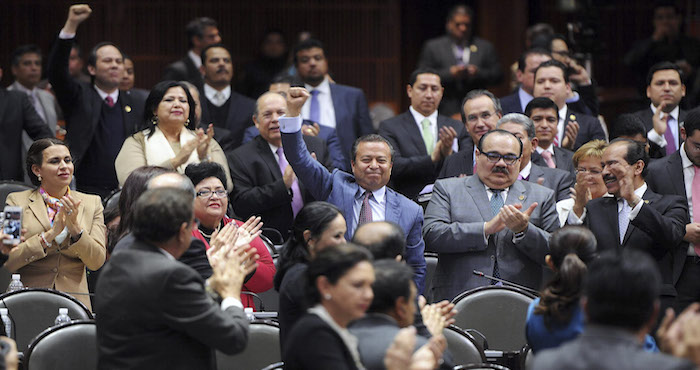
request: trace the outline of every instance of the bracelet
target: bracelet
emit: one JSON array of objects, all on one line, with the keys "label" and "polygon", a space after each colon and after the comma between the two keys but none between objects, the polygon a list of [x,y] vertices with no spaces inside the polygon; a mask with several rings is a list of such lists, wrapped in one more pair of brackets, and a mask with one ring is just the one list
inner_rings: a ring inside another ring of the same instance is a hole
[{"label": "bracelet", "polygon": [[45,247],[43,248],[46,249],[50,247],[50,245],[45,238],[44,233],[43,231],[39,236],[41,241]]}]

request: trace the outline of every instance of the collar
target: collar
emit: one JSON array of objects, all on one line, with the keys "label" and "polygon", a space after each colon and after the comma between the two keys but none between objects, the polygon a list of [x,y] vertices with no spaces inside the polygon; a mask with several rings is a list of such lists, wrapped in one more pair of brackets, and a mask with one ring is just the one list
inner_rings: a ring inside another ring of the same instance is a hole
[{"label": "collar", "polygon": [[523,168],[520,172],[520,176],[524,179],[528,178],[530,176],[532,164],[532,161],[529,161],[525,168]]},{"label": "collar", "polygon": [[[677,106],[668,114],[672,117],[678,122],[679,112],[679,106]],[[652,103],[650,106],[651,109],[653,114],[655,114],[657,109]]]},{"label": "collar", "polygon": [[[641,344],[638,339],[634,333],[628,330],[611,326],[596,324],[588,323],[581,336],[582,337],[600,338],[601,337],[613,337],[626,342],[632,343],[636,346],[641,347]],[[597,342],[599,339],[596,339]]]},{"label": "collar", "polygon": [[506,188],[502,189],[493,189],[489,187],[480,180],[482,179],[479,179],[480,183],[481,181],[487,192],[495,193],[494,192],[494,190],[500,190],[503,195],[504,201],[507,197],[507,194],[509,190],[512,185]]},{"label": "collar", "polygon": [[563,108],[558,111],[559,115],[559,121],[566,120],[567,117],[566,117],[568,109],[568,106],[565,104]]},{"label": "collar", "polygon": [[426,118],[430,120],[431,124],[436,123],[437,121],[438,111],[436,110],[431,114],[428,116],[424,116],[419,112],[416,110],[411,106],[410,105],[409,110],[416,122],[420,125],[422,121]]},{"label": "collar", "polygon": [[110,93],[105,92],[95,85],[93,85],[94,88],[97,92],[101,98],[102,102],[103,101],[105,100],[107,96],[111,96],[115,104],[117,103],[119,95],[119,91],[117,88],[114,92]]},{"label": "collar", "polygon": [[[645,181],[643,184],[634,191],[635,195],[642,199],[645,192],[647,191],[648,187]],[[618,201],[618,202],[623,199],[621,198],[619,198]]]},{"label": "collar", "polygon": [[35,87],[31,89],[29,89],[17,81],[15,81],[12,85],[14,89],[36,97],[37,95],[37,90],[39,90]]},{"label": "collar", "polygon": [[213,101],[216,93],[221,92],[227,100],[230,98],[231,94],[231,87],[232,86],[228,85],[223,89],[221,91],[217,90],[209,85],[205,83],[203,87],[204,93],[207,98],[211,101]]},{"label": "collar", "polygon": [[175,261],[176,259],[171,254],[159,247],[155,247],[159,252],[168,257],[171,261]]},{"label": "collar", "polygon": [[358,350],[358,340],[347,328],[343,328],[339,326],[325,308],[320,303],[306,310],[310,313],[317,315],[320,319],[330,326],[332,330],[336,332],[341,338],[351,354],[358,369],[363,369]]},{"label": "collar", "polygon": [[[379,189],[375,191],[372,191],[372,194],[377,203],[383,204],[385,199],[386,191],[386,186],[384,186]],[[355,196],[356,199],[362,199],[362,194],[367,190],[363,189],[365,188],[359,187],[357,192]]]},{"label": "collar", "polygon": [[303,85],[305,86],[305,87],[309,92],[313,90],[317,90],[321,92],[323,94],[330,94],[330,84],[327,77],[326,77],[318,86],[314,87],[308,84]]},{"label": "collar", "polygon": [[686,168],[694,166],[694,164],[690,161],[684,148],[685,144],[685,142],[684,141],[681,145],[680,150],[680,154],[682,162],[682,168]]},{"label": "collar", "polygon": [[554,145],[550,144],[551,145],[547,148],[546,149],[539,146],[536,147],[536,151],[541,154],[542,152],[547,151],[549,151],[554,157]]},{"label": "collar", "polygon": [[279,147],[272,144],[266,141],[266,142],[268,145],[274,156],[275,155],[278,153],[276,153],[279,148]]},{"label": "collar", "polygon": [[190,58],[197,69],[201,69],[200,68],[202,64],[201,59],[201,55],[198,55],[191,50],[189,50],[188,53],[188,57]]}]

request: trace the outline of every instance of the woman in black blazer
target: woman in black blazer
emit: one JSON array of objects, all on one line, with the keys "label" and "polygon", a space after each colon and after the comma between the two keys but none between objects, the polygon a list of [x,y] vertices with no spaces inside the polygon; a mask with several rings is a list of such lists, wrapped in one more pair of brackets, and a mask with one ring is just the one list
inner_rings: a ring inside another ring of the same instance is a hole
[{"label": "woman in black blazer", "polygon": [[309,264],[306,275],[308,303],[312,306],[293,327],[287,339],[286,349],[282,352],[286,370],[303,369],[363,369],[357,348],[357,340],[346,328],[351,321],[363,317],[373,298],[372,284],[374,280],[374,273],[369,252],[365,249],[349,244],[326,248],[319,252]]}]

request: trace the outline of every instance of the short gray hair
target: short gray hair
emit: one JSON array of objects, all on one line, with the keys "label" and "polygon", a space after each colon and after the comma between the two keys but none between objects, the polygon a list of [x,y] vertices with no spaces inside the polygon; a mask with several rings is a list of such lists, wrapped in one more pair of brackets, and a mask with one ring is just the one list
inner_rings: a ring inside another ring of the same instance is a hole
[{"label": "short gray hair", "polygon": [[191,194],[192,198],[196,197],[195,196],[195,188],[191,180],[186,176],[176,172],[170,172],[158,175],[152,178],[148,181],[147,190],[155,189],[152,185],[153,181],[158,178],[166,176],[173,177],[173,179],[177,179],[180,181],[175,181],[170,184],[166,188],[174,188],[186,191]]},{"label": "short gray hair", "polygon": [[509,113],[501,118],[497,123],[497,128],[500,128],[503,124],[508,123],[514,123],[519,125],[523,127],[527,134],[529,139],[533,139],[536,135],[534,123],[530,118],[525,115],[518,113]]}]

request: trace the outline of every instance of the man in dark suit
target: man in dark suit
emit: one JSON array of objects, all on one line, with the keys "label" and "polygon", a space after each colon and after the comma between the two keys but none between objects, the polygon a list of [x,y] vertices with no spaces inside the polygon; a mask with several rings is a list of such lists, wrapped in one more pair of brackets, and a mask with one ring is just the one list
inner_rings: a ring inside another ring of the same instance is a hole
[{"label": "man in dark suit", "polygon": [[[27,132],[33,140],[55,136],[37,113],[25,93],[17,91],[9,91],[0,87],[0,142],[3,149],[3,154],[0,158],[0,180],[7,180],[24,181],[24,170],[22,166],[23,149],[22,138],[23,131]],[[0,69],[0,79],[2,76],[2,69]]]},{"label": "man in dark suit", "polygon": [[443,114],[451,116],[461,111],[460,102],[465,94],[474,89],[484,89],[500,82],[502,75],[501,67],[495,48],[491,43],[472,34],[475,17],[472,9],[460,3],[449,10],[446,22],[447,35],[429,40],[424,44],[417,67],[426,67],[436,69],[446,89],[440,106],[440,110]]},{"label": "man in dark suit", "polygon": [[204,77],[204,85],[201,91],[202,113],[200,126],[205,129],[212,122],[215,127],[215,139],[228,155],[241,145],[245,129],[253,125],[252,118],[255,107],[255,101],[234,91],[231,86],[233,75],[233,66],[230,51],[222,44],[212,44],[202,49],[201,70]]},{"label": "man in dark suit", "polygon": [[282,142],[287,151],[287,159],[302,183],[304,183],[316,200],[323,200],[336,205],[341,209],[345,217],[347,225],[346,240],[351,239],[358,225],[374,221],[390,221],[396,223],[403,229],[406,236],[406,249],[405,260],[414,270],[414,280],[420,294],[423,290],[426,268],[424,256],[424,244],[420,234],[423,221],[423,213],[420,206],[386,186],[390,178],[392,166],[392,149],[387,140],[378,135],[367,135],[357,139],[351,153],[353,175],[335,169],[332,173],[311,157],[307,150],[301,132],[301,115],[302,107],[311,94],[303,88],[291,88],[288,95],[288,115],[279,119],[282,133]]},{"label": "man in dark suit", "polygon": [[[260,134],[248,143],[235,150],[229,157],[232,177],[235,186],[231,195],[231,203],[237,215],[245,219],[253,215],[259,215],[266,228],[272,228],[280,232],[283,239],[287,239],[295,216],[305,203],[315,200],[306,190],[311,185],[298,181],[292,166],[287,165],[288,152],[283,150],[280,134],[278,118],[287,113],[287,102],[281,94],[268,92],[262,95],[257,102],[257,108],[253,117]],[[329,156],[323,140],[317,137],[304,135],[304,139],[310,152],[314,153],[320,162],[330,167]]]},{"label": "man in dark suit", "polygon": [[186,28],[186,33],[189,44],[189,51],[185,57],[167,66],[164,72],[162,80],[188,81],[193,84],[199,89],[202,89],[204,83],[200,69],[202,64],[201,59],[201,51],[209,45],[221,43],[222,41],[216,21],[207,17],[199,17],[189,22]]},{"label": "man in dark suit", "polygon": [[650,188],[657,193],[683,197],[689,210],[689,218],[685,228],[684,244],[676,257],[681,260],[682,268],[679,276],[673,276],[676,280],[676,289],[678,294],[675,306],[676,312],[680,312],[692,302],[700,301],[700,254],[696,249],[700,244],[700,208],[697,203],[700,198],[700,176],[695,176],[699,172],[700,164],[700,110],[690,110],[686,118],[684,125],[681,129],[681,133],[686,139],[675,153],[664,157],[650,164],[647,182]]},{"label": "man in dark suit", "polygon": [[428,249],[438,252],[438,261],[433,282],[433,301],[452,299],[461,292],[481,286],[488,286],[490,281],[473,275],[472,270],[478,270],[538,290],[542,283],[542,269],[545,264],[544,259],[549,250],[549,234],[559,227],[553,191],[535,183],[517,180],[523,148],[522,142],[510,132],[497,129],[483,135],[478,145],[477,152],[476,176],[444,179],[436,181],[432,197],[425,212],[424,238]]},{"label": "man in dark suit", "polygon": [[525,51],[518,59],[518,69],[516,73],[517,80],[520,85],[515,93],[501,98],[500,100],[504,114],[515,113],[523,113],[528,103],[533,99],[534,79],[534,73],[541,63],[552,59],[550,52],[546,49],[536,48]]},{"label": "man in dark suit", "polygon": [[661,150],[654,150],[652,157],[657,158],[674,153],[683,141],[680,131],[687,112],[681,109],[679,105],[682,99],[686,94],[686,87],[683,83],[681,69],[675,64],[668,62],[661,62],[651,67],[648,73],[646,93],[651,102],[650,108],[633,113],[643,121],[647,131],[647,137],[651,143],[661,148]]},{"label": "man in dark suit", "polygon": [[657,268],[649,257],[640,252],[626,249],[619,253],[607,252],[590,264],[583,286],[583,310],[587,318],[587,325],[580,336],[556,348],[545,350],[536,354],[531,369],[695,369],[694,365],[690,362],[659,353],[651,353],[645,350],[642,345],[644,339],[654,326],[660,311],[658,297],[661,290],[661,279]]},{"label": "man in dark suit", "polygon": [[570,190],[574,185],[575,178],[571,173],[559,169],[540,166],[531,162],[531,155],[533,152],[533,148],[537,147],[537,140],[534,124],[527,116],[517,113],[512,113],[506,115],[499,120],[497,128],[507,131],[515,135],[523,144],[523,151],[520,166],[520,172],[517,179],[537,183],[554,191],[554,197],[556,202],[570,198]]},{"label": "man in dark suit", "polygon": [[143,106],[133,102],[129,95],[123,93],[118,90],[119,81],[124,72],[122,52],[113,44],[106,42],[99,43],[93,49],[88,59],[88,70],[93,80],[93,85],[81,83],[71,77],[68,70],[69,56],[78,26],[89,17],[91,10],[88,5],[74,5],[70,7],[68,18],[51,52],[49,59],[49,78],[65,116],[67,132],[66,139],[71,148],[75,162],[75,174],[78,190],[105,197],[118,186],[114,162],[126,137],[136,132],[140,125],[143,114]]},{"label": "man in dark suit", "polygon": [[449,156],[457,149],[456,137],[463,129],[463,125],[448,117],[438,114],[438,106],[441,100],[444,89],[441,84],[439,75],[434,70],[427,68],[420,68],[412,73],[407,89],[407,93],[411,102],[409,110],[400,115],[381,122],[378,133],[389,141],[394,149],[394,163],[390,185],[398,192],[411,199],[416,199],[419,194],[430,192],[445,160]]},{"label": "man in dark suit", "polygon": [[571,87],[565,64],[556,60],[550,60],[540,64],[535,73],[533,97],[548,97],[556,103],[559,114],[558,126],[558,133],[553,140],[553,144],[574,151],[586,142],[596,139],[606,140],[606,136],[599,120],[595,117],[572,111],[567,105],[566,100],[571,93]]},{"label": "man in dark suit", "polygon": [[[323,45],[319,40],[309,39],[298,43],[293,50],[294,63],[299,77],[303,82],[306,89],[311,92],[312,96],[305,104],[302,109],[302,118],[323,125],[335,128],[343,153],[347,157],[356,138],[373,132],[373,128],[366,99],[362,90],[357,88],[330,82],[328,76],[328,66]],[[345,168],[350,168],[350,159],[346,158]]]},{"label": "man in dark suit", "polygon": [[573,163],[573,152],[553,144],[554,140],[558,134],[558,130],[559,112],[557,106],[550,98],[534,98],[526,107],[525,114],[531,118],[535,126],[538,143],[536,149],[532,154],[532,162],[540,166],[545,167],[562,169],[575,175],[575,169]]},{"label": "man in dark suit", "polygon": [[649,158],[643,147],[636,142],[628,139],[616,139],[604,151],[602,160],[604,165],[602,174],[608,191],[614,197],[603,197],[588,201],[584,209],[574,207],[567,222],[571,224],[585,224],[597,238],[599,250],[616,250],[632,248],[643,251],[655,259],[662,276],[661,301],[663,309],[673,306],[677,294],[674,286],[681,272],[685,258],[685,251],[681,245],[688,222],[688,205],[682,197],[674,195],[660,195],[649,189],[645,180]]},{"label": "man in dark suit", "polygon": [[219,306],[205,291],[204,281],[195,270],[176,260],[189,248],[192,230],[196,226],[193,209],[193,193],[174,188],[147,190],[136,202],[133,209],[133,228],[134,242],[126,249],[113,254],[101,273],[97,286],[96,309],[99,313],[97,321],[98,357],[99,369],[160,369],[181,368],[214,369],[214,348],[230,355],[242,351],[247,345],[248,322],[239,298],[244,277],[255,269],[255,255],[232,253],[225,258],[221,253],[211,253],[213,273],[207,285],[223,299]]},{"label": "man in dark suit", "polygon": [[458,177],[472,175],[476,164],[476,145],[484,134],[489,131],[495,129],[498,121],[502,116],[502,110],[499,100],[490,92],[486,90],[471,90],[464,98],[462,102],[462,110],[461,117],[468,134],[465,138],[460,140],[459,147],[459,152],[455,153],[447,158],[437,178]]}]

